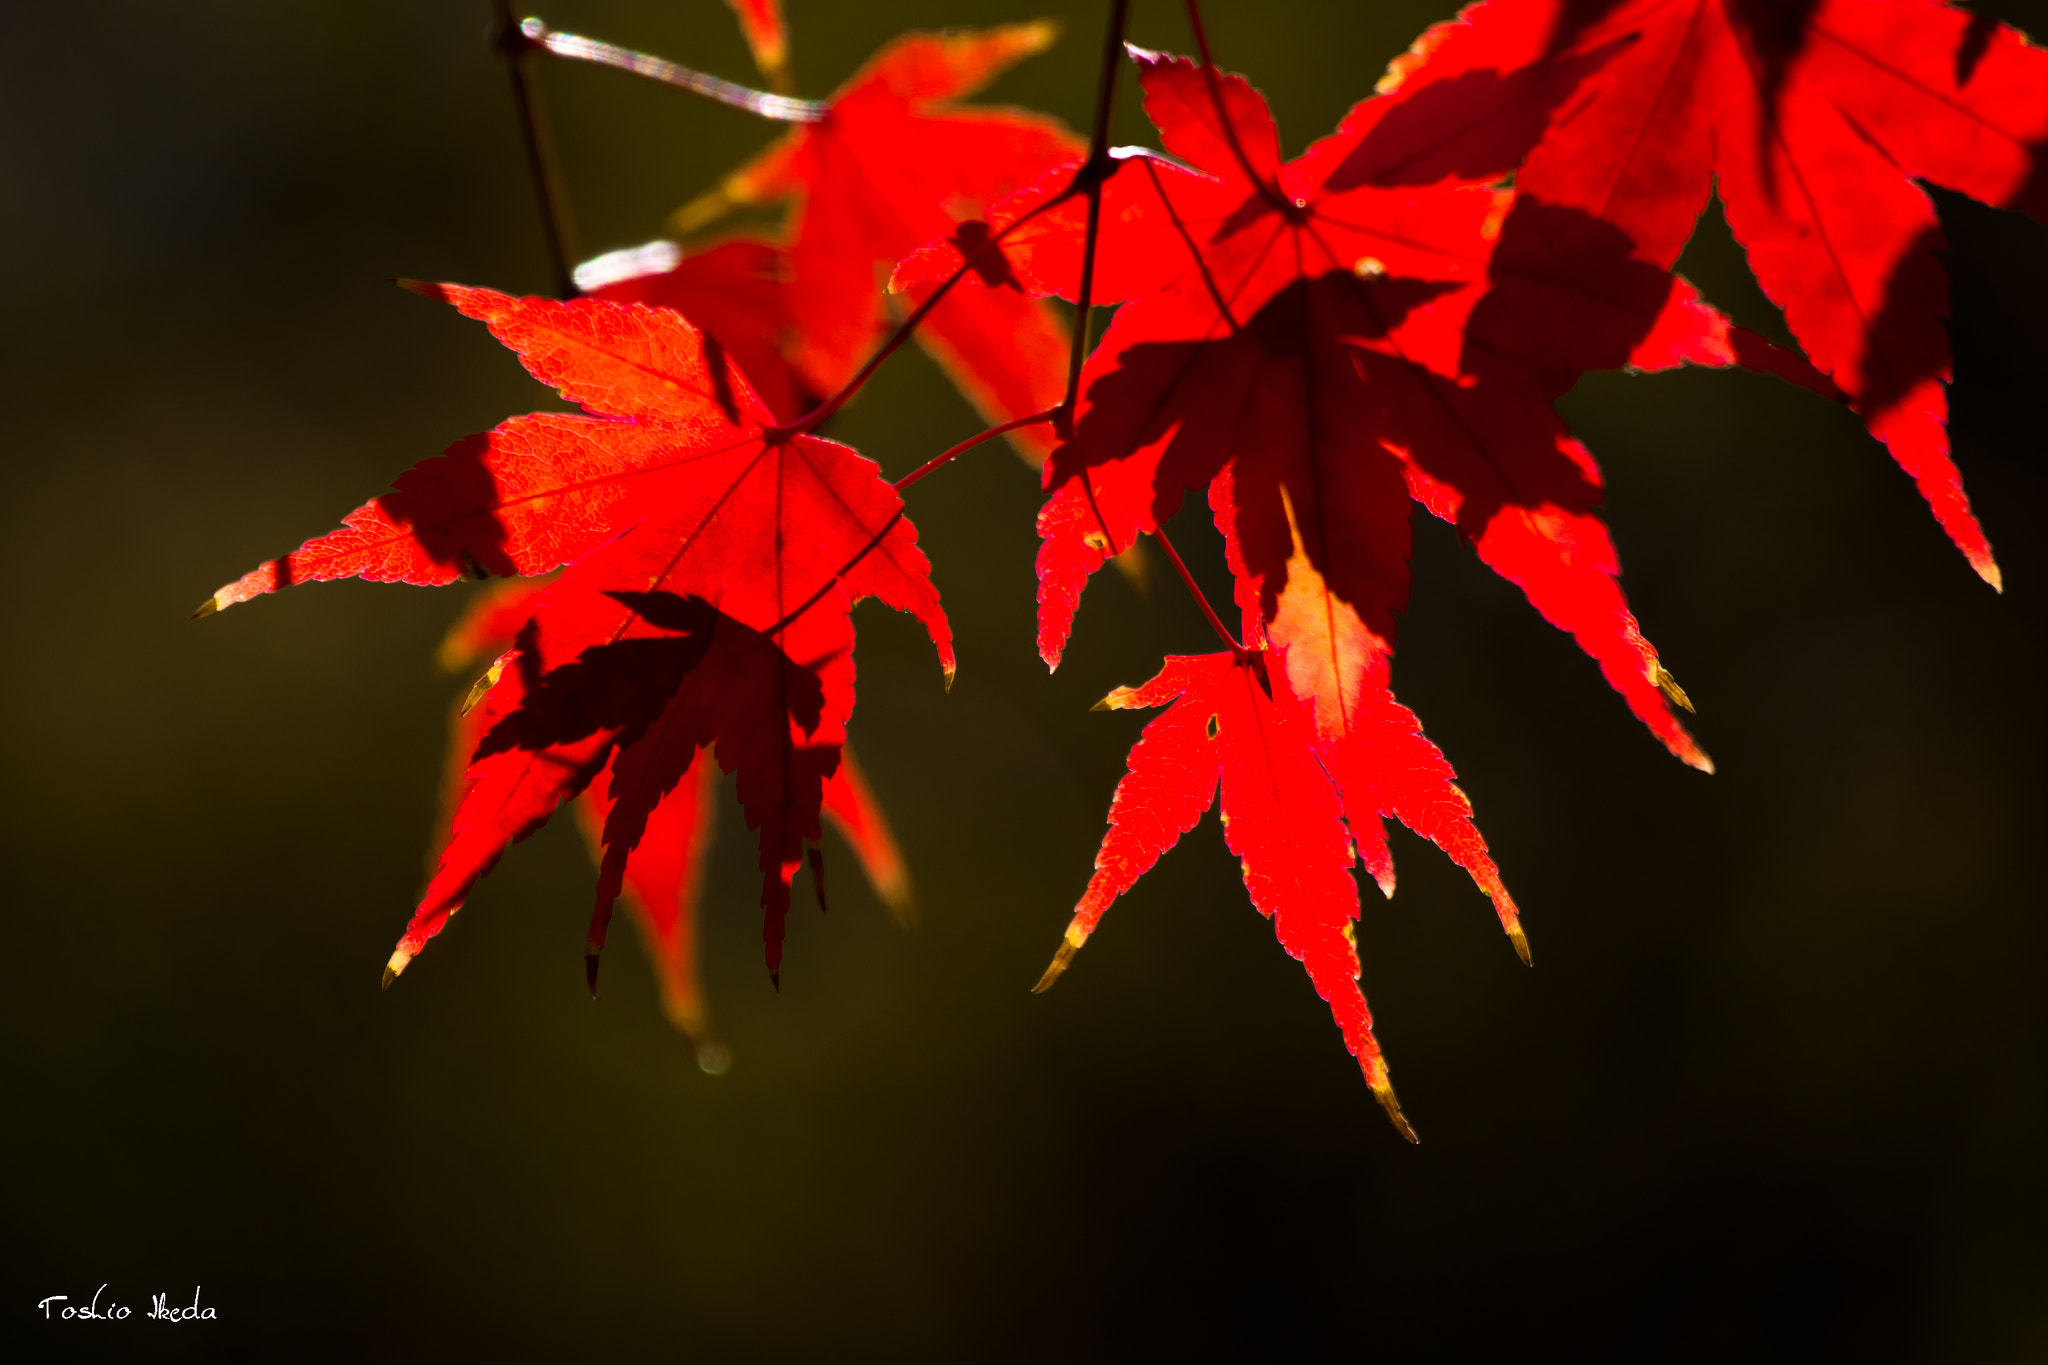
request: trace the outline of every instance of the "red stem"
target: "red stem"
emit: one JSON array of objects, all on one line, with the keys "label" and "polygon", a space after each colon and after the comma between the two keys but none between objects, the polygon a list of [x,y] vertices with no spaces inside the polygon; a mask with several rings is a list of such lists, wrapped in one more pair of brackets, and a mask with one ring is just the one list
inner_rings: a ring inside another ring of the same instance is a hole
[{"label": "red stem", "polygon": [[1162,526],[1154,530],[1153,534],[1167,554],[1184,585],[1199,606],[1212,628],[1227,647],[1236,655],[1242,656],[1250,652],[1227,629],[1192,576],[1185,563]]},{"label": "red stem", "polygon": [[1059,195],[1041,202],[983,243],[908,316],[888,339],[838,391],[804,416],[768,430],[770,436],[808,433],[814,430],[849,401],[889,356],[902,346],[947,293],[965,277],[988,252],[997,250],[1006,237],[1037,216],[1069,198],[1074,191],[1071,187]]},{"label": "red stem", "polygon": [[1021,427],[1053,419],[1060,409],[1052,408],[991,427],[953,446],[895,482],[893,487],[899,492],[917,482],[963,453],[998,436]]},{"label": "red stem", "polygon": [[1199,7],[1199,0],[1186,0],[1186,8],[1196,42],[1212,104],[1228,146],[1246,178],[1257,187],[1263,196],[1284,212],[1292,207],[1279,193],[1276,187],[1267,183],[1252,166],[1241,144],[1234,123],[1228,115],[1224,102],[1219,78],[1211,53]]}]

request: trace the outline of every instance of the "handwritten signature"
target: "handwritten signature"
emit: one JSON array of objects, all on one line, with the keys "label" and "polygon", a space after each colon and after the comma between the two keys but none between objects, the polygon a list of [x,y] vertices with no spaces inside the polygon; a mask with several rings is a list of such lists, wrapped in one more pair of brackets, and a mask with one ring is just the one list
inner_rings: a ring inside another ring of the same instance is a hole
[{"label": "handwritten signature", "polygon": [[[73,1304],[67,1295],[50,1295],[37,1303],[46,1320],[107,1321],[126,1321],[135,1312],[131,1307],[108,1301],[103,1307],[101,1301],[109,1286],[103,1283],[87,1304]],[[190,1305],[170,1304],[168,1294],[155,1294],[148,1311],[142,1314],[140,1320],[177,1322],[182,1321],[217,1320],[216,1308],[200,1304],[200,1288],[196,1284]]]}]

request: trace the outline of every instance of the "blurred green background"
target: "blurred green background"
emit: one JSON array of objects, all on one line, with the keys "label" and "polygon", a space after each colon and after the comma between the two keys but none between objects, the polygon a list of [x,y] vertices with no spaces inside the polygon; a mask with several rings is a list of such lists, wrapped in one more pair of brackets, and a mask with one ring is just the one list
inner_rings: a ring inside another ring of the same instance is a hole
[{"label": "blurred green background", "polygon": [[[11,6],[0,67],[0,255],[8,272],[0,376],[7,397],[0,887],[14,962],[5,993],[5,1319],[46,1353],[208,1358],[1122,1359],[1495,1352],[1515,1360],[2048,1360],[2048,919],[2042,903],[2043,373],[2048,367],[2048,230],[1951,198],[1956,450],[2011,587],[1984,589],[1854,418],[1769,380],[1720,372],[1589,379],[1563,406],[1604,464],[1633,604],[1697,703],[1715,778],[1664,756],[1574,649],[1436,524],[1424,524],[1396,682],[1458,768],[1530,927],[1538,969],[1519,967],[1482,899],[1436,851],[1397,832],[1400,896],[1364,896],[1365,983],[1421,1147],[1390,1132],[1307,981],[1248,903],[1212,820],[1119,906],[1056,992],[1029,996],[1081,889],[1137,716],[1089,714],[1093,699],[1208,641],[1182,595],[1098,582],[1065,665],[1048,679],[1031,649],[1033,476],[996,446],[918,487],[911,503],[960,636],[961,678],[950,696],[914,623],[863,607],[856,741],[914,867],[924,922],[896,930],[833,844],[833,913],[795,918],[779,997],[761,970],[751,851],[730,818],[707,886],[706,983],[735,1067],[700,1075],[623,933],[595,1005],[580,978],[591,869],[566,821],[517,849],[394,990],[376,983],[419,881],[452,682],[429,659],[468,591],[317,585],[195,624],[185,614],[217,585],[315,533],[444,443],[548,399],[478,325],[389,287],[397,274],[544,290],[542,240],[482,0]],[[543,72],[588,252],[632,244],[772,133],[741,115],[605,71]],[[1217,53],[1269,92],[1291,153],[1328,128],[1444,3],[1213,5]],[[790,1],[800,91],[820,95],[901,28],[1034,18],[1026,0]],[[923,356],[905,353],[835,429],[898,474],[975,427]],[[718,0],[552,0],[550,22],[748,77],[733,19]],[[1006,75],[990,94],[1085,122],[1101,4],[1084,4],[1059,49]],[[117,1303],[201,1294],[218,1323],[42,1324],[36,1301],[105,1284]],[[1746,322],[1776,326],[1712,214],[1684,268]],[[1135,38],[1185,49],[1176,5],[1140,0]],[[1145,138],[1127,85],[1118,140]],[[2048,13],[1982,4],[2048,34]]]}]

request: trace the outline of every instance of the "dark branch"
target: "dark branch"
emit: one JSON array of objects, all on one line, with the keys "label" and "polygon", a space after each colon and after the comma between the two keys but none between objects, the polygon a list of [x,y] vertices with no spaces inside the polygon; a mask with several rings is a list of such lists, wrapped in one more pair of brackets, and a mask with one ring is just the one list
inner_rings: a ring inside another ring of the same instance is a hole
[{"label": "dark branch", "polygon": [[528,62],[533,49],[518,25],[511,0],[494,0],[496,15],[493,35],[494,45],[506,62],[530,175],[540,207],[557,297],[567,298],[577,295],[572,266],[578,254],[569,200],[537,82]]},{"label": "dark branch", "polygon": [[1092,300],[1096,253],[1100,229],[1102,187],[1110,171],[1109,134],[1130,0],[1113,0],[1098,72],[1098,85],[1088,160],[1075,185],[1085,176],[1088,210],[1067,385],[1055,427],[1065,436],[1071,436],[1082,368],[1092,340]]}]

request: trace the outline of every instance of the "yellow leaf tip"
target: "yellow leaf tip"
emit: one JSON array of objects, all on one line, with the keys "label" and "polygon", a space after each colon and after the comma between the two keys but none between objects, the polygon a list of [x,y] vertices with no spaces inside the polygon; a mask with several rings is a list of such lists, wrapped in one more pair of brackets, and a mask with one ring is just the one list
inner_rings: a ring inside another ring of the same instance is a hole
[{"label": "yellow leaf tip", "polygon": [[490,668],[474,682],[461,705],[459,715],[465,717],[489,692],[498,682],[515,651],[508,651],[493,662]]},{"label": "yellow leaf tip", "polygon": [[1419,1144],[1419,1137],[1405,1116],[1389,1080],[1386,1080],[1383,1068],[1380,1078],[1369,1082],[1373,1093],[1389,1120],[1400,1135],[1412,1144]]},{"label": "yellow leaf tip", "polygon": [[1696,713],[1694,707],[1685,691],[1678,683],[1674,676],[1658,662],[1653,661],[1651,665],[1651,680],[1673,704],[1691,714]]},{"label": "yellow leaf tip", "polygon": [[1506,932],[1517,955],[1525,967],[1533,965],[1526,933],[1517,921],[1506,926]]},{"label": "yellow leaf tip", "polygon": [[221,610],[224,605],[221,601],[219,595],[215,594],[204,601],[191,613],[189,619],[194,620],[202,619]]},{"label": "yellow leaf tip", "polygon": [[1032,990],[1034,994],[1045,992],[1057,981],[1067,968],[1076,953],[1086,942],[1087,932],[1076,926],[1070,925],[1059,948],[1047,969]]},{"label": "yellow leaf tip", "polygon": [[873,888],[891,919],[898,927],[906,930],[915,928],[921,919],[921,908],[907,872],[873,884]]},{"label": "yellow leaf tip", "polygon": [[402,946],[394,951],[387,963],[383,972],[381,989],[388,990],[389,986],[403,973],[413,956],[412,952]]},{"label": "yellow leaf tip", "polygon": [[2003,594],[2003,582],[2002,571],[1996,562],[1987,555],[1981,562],[1974,565],[1980,576],[1997,593]]},{"label": "yellow leaf tip", "polygon": [[1041,18],[1016,25],[1014,30],[1023,41],[1031,45],[1033,51],[1042,51],[1053,45],[1061,35],[1063,26],[1060,20],[1052,18]]},{"label": "yellow leaf tip", "polygon": [[949,694],[953,687],[958,671],[956,663],[948,662],[943,666],[943,691]]}]

